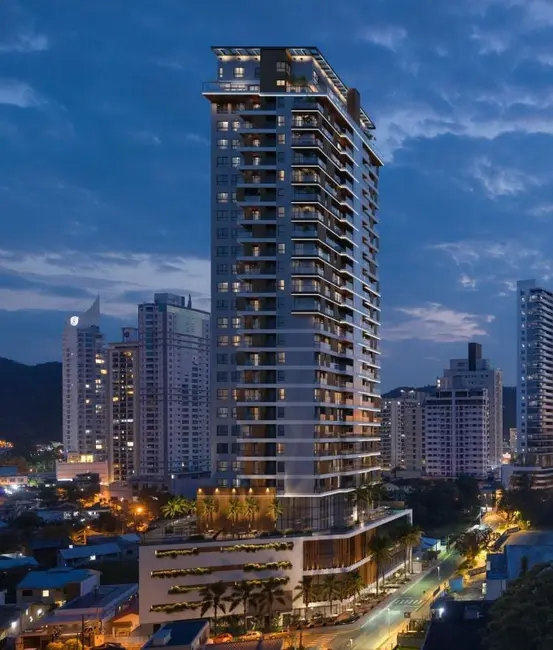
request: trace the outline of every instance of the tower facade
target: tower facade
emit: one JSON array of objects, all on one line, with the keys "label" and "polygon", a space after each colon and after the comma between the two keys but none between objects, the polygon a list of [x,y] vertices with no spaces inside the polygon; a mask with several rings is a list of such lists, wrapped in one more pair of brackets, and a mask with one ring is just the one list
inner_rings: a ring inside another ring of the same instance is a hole
[{"label": "tower facade", "polygon": [[63,376],[62,380],[63,440],[65,452],[84,455],[92,455],[100,459],[105,459],[107,454],[106,427],[106,394],[107,372],[105,360],[104,338],[100,330],[100,303],[98,297],[87,311],[80,315],[73,315],[66,319],[63,335],[62,349]]},{"label": "tower facade", "polygon": [[139,472],[140,416],[140,406],[138,329],[126,327],[122,331],[121,341],[109,345],[107,351],[108,384],[107,397],[107,428],[108,466],[110,481],[126,481]]},{"label": "tower facade", "polygon": [[218,486],[274,490],[283,505],[282,527],[322,530],[352,522],[357,516],[351,496],[357,487],[379,480],[380,460],[379,333],[380,291],[378,271],[378,187],[381,159],[373,146],[373,123],[361,107],[359,93],[344,84],[317,48],[216,47],[217,81],[205,85],[204,94],[211,104],[212,143],[212,288],[214,477]]},{"label": "tower facade", "polygon": [[172,477],[191,472],[208,471],[210,466],[209,413],[209,375],[210,313],[192,308],[191,300],[174,294],[155,294],[153,302],[138,305],[138,351],[141,397],[140,404],[140,475],[168,485]]}]

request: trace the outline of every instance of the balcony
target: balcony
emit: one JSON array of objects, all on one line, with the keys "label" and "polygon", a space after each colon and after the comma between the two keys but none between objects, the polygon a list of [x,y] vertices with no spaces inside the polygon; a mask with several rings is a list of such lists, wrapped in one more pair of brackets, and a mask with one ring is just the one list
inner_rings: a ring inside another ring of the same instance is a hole
[{"label": "balcony", "polygon": [[260,89],[259,82],[252,81],[251,83],[240,81],[212,81],[203,83],[203,94],[222,93],[222,94],[229,93],[259,93]]}]

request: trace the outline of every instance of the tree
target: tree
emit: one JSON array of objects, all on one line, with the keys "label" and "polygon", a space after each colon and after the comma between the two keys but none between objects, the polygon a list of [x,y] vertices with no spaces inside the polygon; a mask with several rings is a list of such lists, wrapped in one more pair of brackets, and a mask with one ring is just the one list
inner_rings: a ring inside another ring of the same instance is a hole
[{"label": "tree", "polygon": [[316,591],[312,576],[304,576],[293,590],[297,592],[293,599],[295,601],[301,599],[306,610],[305,614],[307,619],[309,604],[314,601]]},{"label": "tree", "polygon": [[270,580],[263,584],[262,589],[259,594],[259,610],[267,615],[269,620],[269,629],[272,625],[274,608],[276,604],[285,605],[286,599],[284,591],[277,586],[280,583]]},{"label": "tree", "polygon": [[75,638],[68,638],[63,644],[63,650],[83,650],[83,645],[81,641],[79,639]]},{"label": "tree", "polygon": [[180,496],[175,496],[170,499],[165,505],[161,507],[161,512],[164,517],[168,519],[176,519],[181,516],[185,513],[185,499]]},{"label": "tree", "polygon": [[202,499],[201,504],[201,509],[199,513],[201,519],[207,522],[211,525],[213,525],[213,518],[215,514],[218,510],[218,505],[213,496],[207,496]]},{"label": "tree", "polygon": [[283,513],[283,508],[280,500],[276,497],[274,497],[268,507],[268,515],[274,521],[275,525]]},{"label": "tree", "polygon": [[201,599],[201,616],[204,616],[210,609],[213,613],[213,626],[215,633],[217,629],[218,611],[225,615],[226,609],[224,599],[225,594],[227,589],[222,580],[221,581],[204,586],[199,592]]},{"label": "tree", "polygon": [[407,574],[408,569],[411,570],[409,563],[409,555],[412,548],[420,543],[421,533],[420,529],[406,522],[395,531],[394,539],[404,548],[404,565],[405,573]]},{"label": "tree", "polygon": [[354,602],[355,598],[359,597],[361,592],[365,586],[365,583],[359,571],[353,571],[355,572],[348,573],[346,579],[349,589],[350,594],[354,596]]},{"label": "tree", "polygon": [[245,500],[244,511],[248,519],[249,523],[249,528],[251,529],[256,516],[260,509],[259,503],[257,498],[252,496],[248,496]]},{"label": "tree", "polygon": [[226,515],[231,522],[232,530],[234,531],[237,523],[244,513],[244,509],[243,505],[237,497],[229,499]]},{"label": "tree", "polygon": [[379,596],[379,580],[383,566],[390,558],[390,553],[391,543],[388,537],[379,535],[374,535],[368,540],[367,549],[371,555],[372,559],[375,564],[376,574],[376,595]]},{"label": "tree", "polygon": [[256,587],[251,582],[245,581],[235,583],[228,599],[230,604],[229,611],[230,613],[240,605],[243,607],[243,611],[244,631],[247,632],[247,614],[249,605],[253,602],[254,596],[256,593]]},{"label": "tree", "polygon": [[95,529],[99,531],[99,532],[110,533],[122,532],[122,524],[120,520],[111,512],[100,512],[94,524]]},{"label": "tree", "polygon": [[477,530],[472,530],[464,533],[457,538],[454,543],[455,550],[465,557],[468,562],[473,563],[480,551],[485,550],[489,543],[490,539],[490,533],[488,532]]},{"label": "tree", "polygon": [[326,575],[323,579],[321,586],[321,595],[323,599],[329,602],[330,609],[330,613],[332,614],[333,604],[334,600],[340,597],[338,582],[334,575]]},{"label": "tree", "polygon": [[553,647],[553,617],[549,614],[553,609],[553,567],[547,564],[533,567],[511,583],[503,595],[495,601],[490,610],[485,642],[488,650],[544,650]]},{"label": "tree", "polygon": [[60,641],[51,641],[46,645],[46,650],[63,650],[64,648],[64,643]]}]

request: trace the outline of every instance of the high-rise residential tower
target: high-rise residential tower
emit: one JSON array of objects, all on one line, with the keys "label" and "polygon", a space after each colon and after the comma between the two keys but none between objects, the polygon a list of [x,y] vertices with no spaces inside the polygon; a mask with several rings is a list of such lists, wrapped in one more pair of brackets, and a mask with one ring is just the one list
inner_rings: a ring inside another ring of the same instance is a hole
[{"label": "high-rise residential tower", "polygon": [[121,341],[109,344],[107,351],[108,384],[107,397],[107,427],[108,465],[110,481],[126,481],[139,473],[140,416],[139,361],[138,332],[136,328],[127,327],[122,329]]},{"label": "high-rise residential tower", "polygon": [[210,317],[209,313],[192,307],[191,299],[172,294],[155,294],[154,302],[138,305],[140,388],[140,474],[145,478],[168,485],[172,477],[191,472],[209,471],[210,465],[209,410],[209,375]]},{"label": "high-rise residential tower", "polygon": [[65,452],[88,455],[104,460],[107,454],[106,437],[106,388],[107,372],[105,360],[104,340],[100,330],[100,303],[98,297],[89,309],[81,315],[70,316],[66,321],[63,334],[63,377],[62,381],[63,441]]},{"label": "high-rise residential tower", "polygon": [[284,503],[283,527],[326,529],[355,519],[352,494],[357,487],[379,479],[379,364],[380,287],[378,273],[378,185],[381,160],[374,147],[373,123],[361,107],[358,90],[347,88],[317,48],[214,47],[219,79],[205,87],[204,94],[211,103],[212,137],[212,237],[213,411],[216,455],[215,476],[218,486],[274,489]]},{"label": "high-rise residential tower", "polygon": [[482,358],[482,346],[477,343],[469,343],[467,357],[463,359],[451,359],[449,368],[444,370],[443,377],[438,380],[438,390],[465,389],[469,390],[478,388],[487,389],[489,404],[489,456],[488,463],[490,469],[496,469],[501,463],[503,448],[503,393],[502,374],[501,370],[494,368],[489,360]]},{"label": "high-rise residential tower", "polygon": [[392,470],[397,468],[417,472],[422,472],[424,465],[424,404],[427,394],[411,390],[402,391],[398,398],[383,399],[381,431],[382,463],[383,467]]},{"label": "high-rise residential tower", "polygon": [[553,292],[539,286],[535,279],[517,282],[517,306],[518,324],[517,347],[517,472],[532,472],[535,487],[545,487],[553,485]]}]

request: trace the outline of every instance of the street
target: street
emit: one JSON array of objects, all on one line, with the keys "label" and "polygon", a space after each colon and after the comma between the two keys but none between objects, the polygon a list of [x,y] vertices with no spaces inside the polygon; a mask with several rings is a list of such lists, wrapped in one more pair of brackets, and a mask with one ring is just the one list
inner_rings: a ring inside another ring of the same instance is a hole
[{"label": "street", "polygon": [[370,613],[352,625],[346,628],[338,626],[304,632],[303,645],[307,646],[340,650],[351,647],[355,650],[376,650],[388,641],[391,636],[395,639],[398,629],[406,624],[405,612],[408,612],[419,618],[428,613],[432,593],[454,573],[460,559],[457,554],[451,553],[425,576],[399,590],[391,596],[386,608],[374,613]]}]

